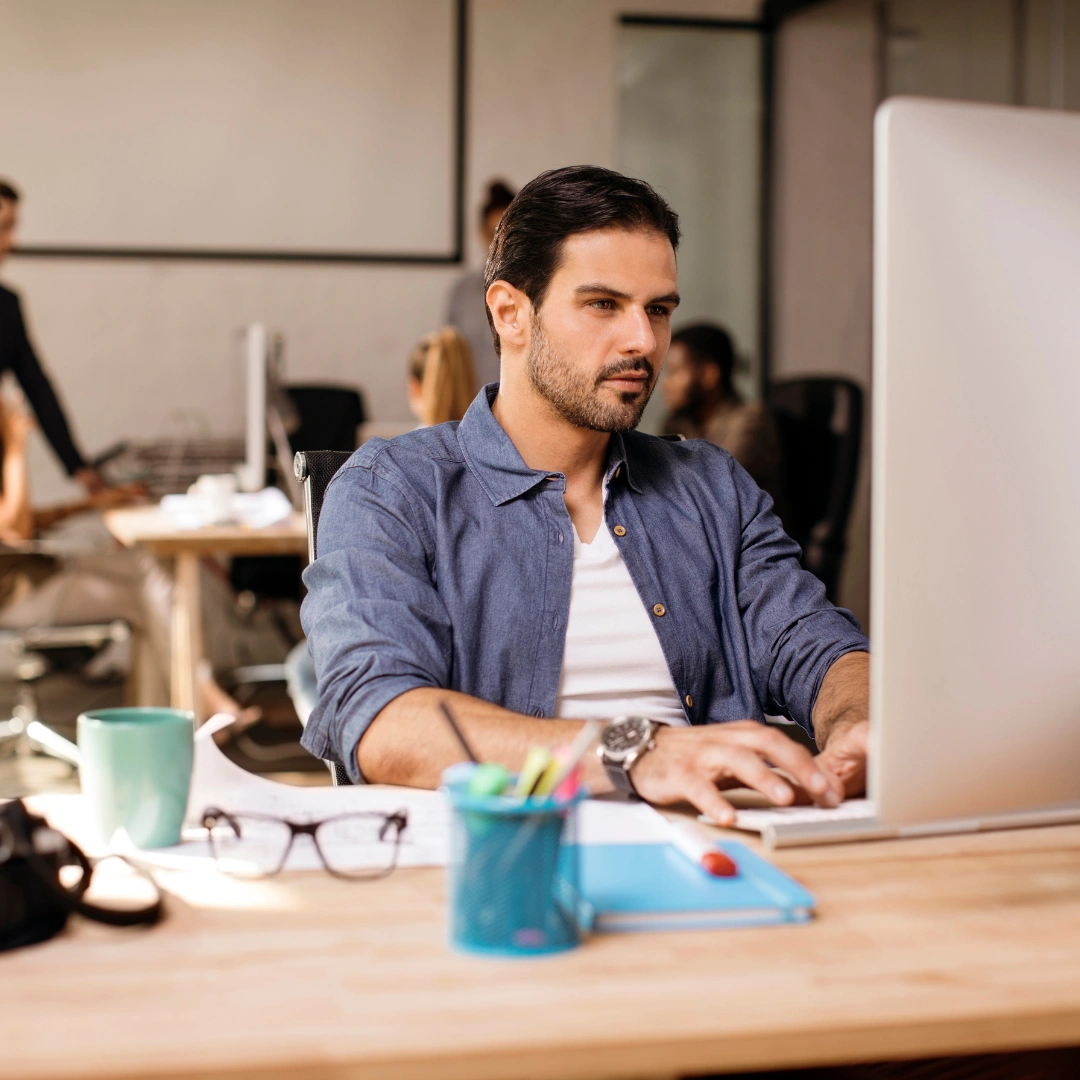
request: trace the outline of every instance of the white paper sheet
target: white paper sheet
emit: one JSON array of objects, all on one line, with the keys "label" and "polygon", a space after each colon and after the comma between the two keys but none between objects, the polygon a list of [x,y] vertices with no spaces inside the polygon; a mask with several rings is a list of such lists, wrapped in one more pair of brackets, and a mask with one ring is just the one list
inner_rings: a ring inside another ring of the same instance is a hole
[{"label": "white paper sheet", "polygon": [[646,803],[599,799],[588,799],[580,805],[577,823],[576,840],[579,844],[633,844],[666,843],[670,842],[670,826],[664,816]]},{"label": "white paper sheet", "polygon": [[[245,771],[225,756],[211,736],[233,722],[234,717],[219,713],[196,731],[192,787],[189,799],[184,843],[175,847],[160,849],[149,856],[151,862],[178,867],[182,861],[205,862],[212,857],[200,823],[203,811],[211,806],[234,813],[246,812],[268,814],[302,823],[356,811],[406,811],[409,819],[398,854],[398,866],[444,866],[448,856],[449,830],[449,809],[444,796],[436,792],[389,786],[304,787],[282,784]],[[309,840],[301,837],[294,842],[285,870],[320,869],[322,864]],[[372,851],[371,865],[380,865],[383,858]]]}]

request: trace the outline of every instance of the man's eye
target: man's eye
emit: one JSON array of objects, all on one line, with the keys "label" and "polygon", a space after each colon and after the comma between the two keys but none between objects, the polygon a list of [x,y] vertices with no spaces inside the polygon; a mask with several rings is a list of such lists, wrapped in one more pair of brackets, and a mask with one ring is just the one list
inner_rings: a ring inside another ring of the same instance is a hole
[{"label": "man's eye", "polygon": [[670,317],[670,313],[669,309],[663,306],[653,306],[648,309],[650,315],[661,318],[665,318]]},{"label": "man's eye", "polygon": [[602,310],[613,310],[614,306],[614,302],[608,299],[598,300],[592,302],[591,305],[595,308]]}]

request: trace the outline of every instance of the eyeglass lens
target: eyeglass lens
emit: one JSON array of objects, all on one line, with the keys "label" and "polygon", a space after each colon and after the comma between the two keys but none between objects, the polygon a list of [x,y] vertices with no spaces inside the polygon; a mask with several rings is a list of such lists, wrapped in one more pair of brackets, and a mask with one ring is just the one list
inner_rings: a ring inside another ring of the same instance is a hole
[{"label": "eyeglass lens", "polygon": [[209,828],[210,841],[213,853],[224,871],[244,876],[262,876],[275,873],[282,868],[293,833],[284,821],[234,815],[219,818]]},{"label": "eyeglass lens", "polygon": [[394,868],[397,859],[399,828],[395,822],[379,817],[355,815],[330,819],[320,824],[316,831],[316,840],[329,869],[336,873],[354,876],[376,876],[387,873]]}]

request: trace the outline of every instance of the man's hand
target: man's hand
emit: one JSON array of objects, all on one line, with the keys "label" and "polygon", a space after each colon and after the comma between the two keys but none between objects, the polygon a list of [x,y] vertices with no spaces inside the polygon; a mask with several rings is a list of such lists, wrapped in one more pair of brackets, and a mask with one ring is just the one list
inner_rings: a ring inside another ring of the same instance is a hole
[{"label": "man's hand", "polygon": [[796,797],[792,786],[769,765],[781,768],[806,790],[818,805],[837,806],[843,796],[843,785],[834,773],[820,768],[811,753],[778,730],[754,721],[739,721],[700,727],[661,727],[656,733],[656,747],[642,756],[631,769],[631,779],[642,798],[653,804],[689,803],[721,825],[734,823],[735,809],[720,793],[719,787],[748,787],[760,792],[777,805],[790,805]]},{"label": "man's hand", "polygon": [[869,721],[858,721],[851,724],[834,728],[830,734],[823,751],[815,760],[818,766],[840,781],[843,785],[845,797],[860,795],[865,791],[869,733]]},{"label": "man's hand", "polygon": [[842,785],[846,797],[864,793],[869,735],[869,653],[853,652],[842,656],[830,667],[821,683],[813,713],[813,724],[822,752],[815,761]]}]

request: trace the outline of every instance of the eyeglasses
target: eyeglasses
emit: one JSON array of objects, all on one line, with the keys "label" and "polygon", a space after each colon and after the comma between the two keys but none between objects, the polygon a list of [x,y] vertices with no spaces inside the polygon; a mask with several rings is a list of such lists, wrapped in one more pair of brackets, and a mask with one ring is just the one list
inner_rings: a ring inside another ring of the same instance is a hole
[{"label": "eyeglasses", "polygon": [[309,837],[325,869],[332,875],[352,880],[369,880],[387,876],[396,866],[401,838],[408,824],[407,812],[356,812],[309,823],[300,823],[267,815],[251,813],[232,813],[211,806],[203,812],[202,823],[207,832],[212,853],[220,869],[242,877],[267,877],[281,871],[297,836]]}]

